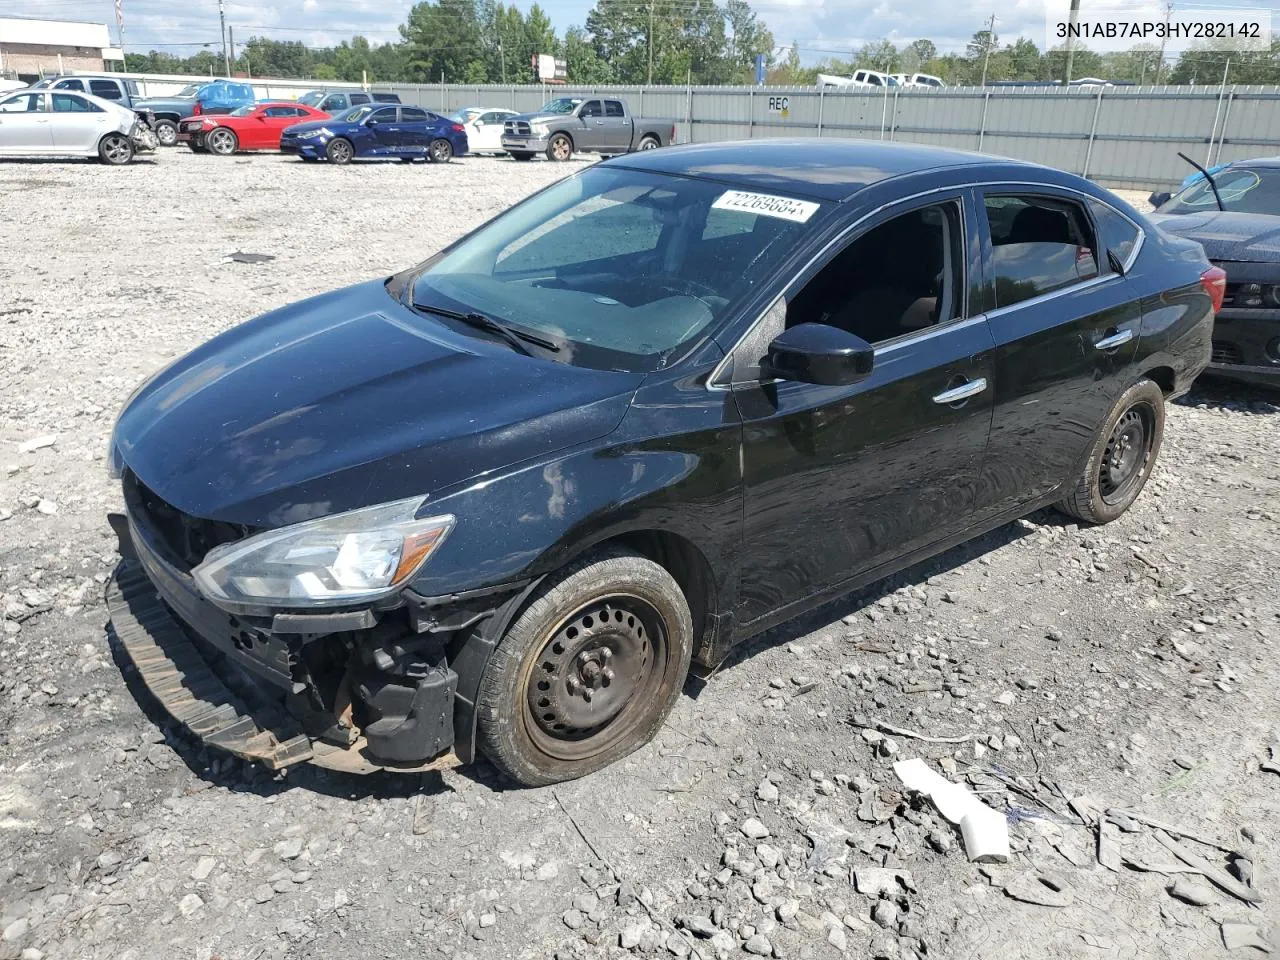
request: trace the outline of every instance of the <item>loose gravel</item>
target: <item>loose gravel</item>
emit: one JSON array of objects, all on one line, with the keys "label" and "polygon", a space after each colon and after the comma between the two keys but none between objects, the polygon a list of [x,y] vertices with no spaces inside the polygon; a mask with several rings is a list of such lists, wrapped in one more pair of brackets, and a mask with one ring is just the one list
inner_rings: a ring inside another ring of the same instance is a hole
[{"label": "loose gravel", "polygon": [[[424,257],[528,193],[581,166],[470,158],[443,166],[374,164],[335,169],[263,155],[221,159],[171,150],[122,170],[89,163],[6,163],[0,171],[0,960],[49,958],[522,957],[1216,957],[1261,955],[1257,943],[1276,945],[1280,804],[1279,569],[1280,455],[1275,397],[1207,384],[1171,408],[1160,465],[1136,507],[1116,524],[1088,530],[1045,510],[760,638],[705,683],[692,683],[655,743],[610,770],[554,789],[508,789],[485,763],[437,775],[357,778],[304,768],[279,778],[199,746],[167,721],[108,647],[102,589],[118,557],[103,515],[120,504],[101,463],[115,411],[142,377],[218,332],[273,307],[395,270]],[[926,799],[905,794],[891,763],[915,755],[972,788],[1010,820],[1010,863],[969,864],[958,832]],[[1163,822],[1221,872],[1217,880],[1185,875],[1157,832],[1135,816]],[[1252,884],[1264,898],[1256,908],[1228,893],[1221,876]],[[231,261],[236,252],[273,256],[260,264]],[[1238,851],[1234,859],[1189,835]]]}]

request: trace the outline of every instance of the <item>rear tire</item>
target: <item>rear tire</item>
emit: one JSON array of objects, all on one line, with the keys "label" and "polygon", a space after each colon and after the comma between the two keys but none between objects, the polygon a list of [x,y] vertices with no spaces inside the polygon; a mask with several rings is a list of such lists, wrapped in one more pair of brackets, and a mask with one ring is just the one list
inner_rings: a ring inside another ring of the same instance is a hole
[{"label": "rear tire", "polygon": [[166,119],[157,120],[153,129],[158,141],[161,146],[168,147],[175,146],[178,141],[178,129],[177,125],[174,121]]},{"label": "rear tire", "polygon": [[514,160],[518,162],[526,162],[532,160],[533,154],[525,152],[509,152],[509,156]]},{"label": "rear tire", "polygon": [[99,158],[107,165],[127,165],[134,157],[134,147],[132,141],[127,135],[116,132],[105,135],[101,140],[98,147]]},{"label": "rear tire", "polygon": [[235,132],[225,127],[215,127],[204,136],[205,146],[211,153],[222,156],[234,155],[239,148],[238,138]]},{"label": "rear tire", "polygon": [[526,786],[545,785],[581,777],[623,758],[648,742],[661,727],[679,695],[688,670],[693,642],[692,620],[686,599],[671,575],[659,565],[628,550],[609,549],[578,560],[540,586],[495,649],[481,682],[477,702],[479,748],[509,777]]},{"label": "rear tire", "polygon": [[1165,399],[1161,388],[1151,380],[1143,379],[1124,392],[1101,425],[1085,467],[1074,488],[1057,506],[1062,512],[1086,522],[1096,524],[1108,523],[1124,514],[1140,494],[1156,463],[1162,442],[1165,419]]},{"label": "rear tire", "polygon": [[343,138],[331,140],[326,149],[326,156],[330,163],[341,165],[349,164],[354,155],[354,148],[350,141]]},{"label": "rear tire", "polygon": [[573,143],[569,136],[563,133],[556,133],[550,140],[546,149],[547,159],[556,162],[566,162],[572,158],[573,150]]},{"label": "rear tire", "polygon": [[645,151],[659,148],[662,144],[656,136],[648,135],[641,139],[637,147],[638,151]]},{"label": "rear tire", "polygon": [[454,154],[452,145],[449,140],[442,138],[438,138],[430,142],[428,153],[429,157],[432,163],[446,163],[451,160]]}]

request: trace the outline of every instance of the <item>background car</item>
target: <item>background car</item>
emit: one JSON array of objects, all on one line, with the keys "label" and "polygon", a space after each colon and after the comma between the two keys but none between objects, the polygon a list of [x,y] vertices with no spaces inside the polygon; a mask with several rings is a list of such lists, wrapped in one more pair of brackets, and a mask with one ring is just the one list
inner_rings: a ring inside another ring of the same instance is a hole
[{"label": "background car", "polygon": [[151,125],[161,146],[175,146],[178,142],[178,126],[181,119],[196,114],[197,95],[204,84],[192,83],[183,87],[176,93],[168,96],[143,98],[134,101],[135,110],[146,110],[155,118]]},{"label": "background car", "polygon": [[329,115],[337,115],[353,107],[375,103],[390,103],[397,104],[401,102],[399,95],[392,93],[353,91],[340,91],[334,92],[321,89],[307,92],[298,98],[297,102],[317,109]]},{"label": "background car", "polygon": [[267,102],[241,107],[229,114],[193,117],[181,121],[178,137],[196,152],[206,151],[220,155],[230,155],[242,150],[275,150],[279,148],[281,135],[286,128],[302,122],[327,119],[327,115],[311,107],[291,102]]},{"label": "background car", "polygon": [[1200,242],[1211,262],[1227,271],[1226,293],[1215,320],[1212,360],[1207,372],[1215,376],[1280,389],[1280,156],[1232,162],[1210,170],[1212,185],[1199,172],[1174,195],[1153,195],[1153,199],[1162,201],[1150,218],[1165,231]]},{"label": "background car", "polygon": [[133,110],[88,94],[64,90],[27,89],[0,98],[0,156],[15,157],[48,156],[96,156],[109,165],[126,165],[137,152],[154,149],[156,143],[153,135]]},{"label": "background car", "polygon": [[337,164],[345,164],[354,159],[395,158],[408,162],[422,157],[440,163],[465,154],[469,149],[465,128],[459,123],[419,107],[369,104],[354,108],[336,117],[301,124],[285,129],[280,141],[281,152],[296,155],[306,162],[324,159]]},{"label": "background car", "polygon": [[501,154],[506,152],[501,143],[505,120],[518,115],[514,110],[499,108],[473,108],[461,108],[448,117],[463,125],[468,137],[469,153],[496,153]]}]

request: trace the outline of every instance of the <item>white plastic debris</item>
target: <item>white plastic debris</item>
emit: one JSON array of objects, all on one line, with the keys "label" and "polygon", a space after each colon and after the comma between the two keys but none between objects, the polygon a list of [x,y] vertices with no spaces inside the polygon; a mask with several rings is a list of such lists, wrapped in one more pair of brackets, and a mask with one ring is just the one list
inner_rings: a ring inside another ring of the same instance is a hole
[{"label": "white plastic debris", "polygon": [[1009,839],[1007,823],[1004,815],[988,806],[964,786],[947,780],[935,772],[919,757],[894,763],[894,771],[907,788],[929,796],[946,819],[959,826],[967,854],[971,862],[1007,862],[1009,857]]},{"label": "white plastic debris", "polygon": [[19,451],[22,453],[27,453],[44,448],[53,446],[57,441],[59,437],[55,434],[49,434],[35,437],[24,442],[19,445]]}]

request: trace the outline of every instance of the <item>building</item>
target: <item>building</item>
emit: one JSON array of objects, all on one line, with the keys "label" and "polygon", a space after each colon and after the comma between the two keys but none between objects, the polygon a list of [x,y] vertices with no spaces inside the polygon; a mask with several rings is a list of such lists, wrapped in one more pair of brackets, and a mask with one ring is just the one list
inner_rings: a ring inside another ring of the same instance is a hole
[{"label": "building", "polygon": [[34,82],[42,76],[66,72],[103,72],[108,69],[123,69],[124,56],[121,50],[112,46],[107,24],[99,23],[14,17],[0,17],[0,76]]}]

